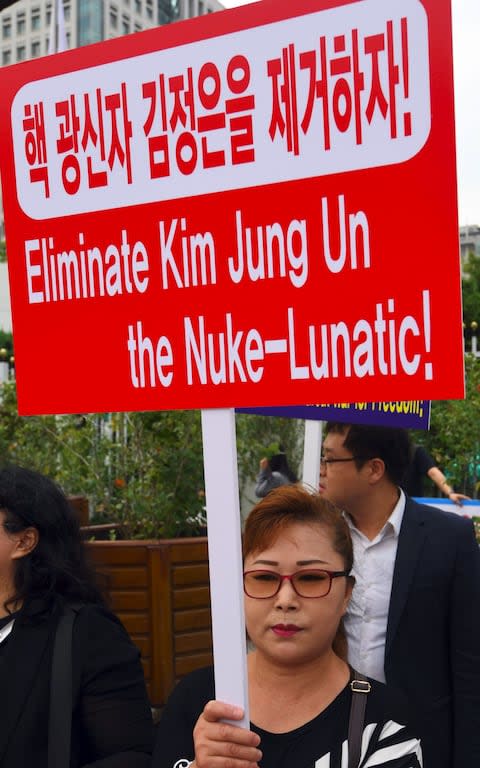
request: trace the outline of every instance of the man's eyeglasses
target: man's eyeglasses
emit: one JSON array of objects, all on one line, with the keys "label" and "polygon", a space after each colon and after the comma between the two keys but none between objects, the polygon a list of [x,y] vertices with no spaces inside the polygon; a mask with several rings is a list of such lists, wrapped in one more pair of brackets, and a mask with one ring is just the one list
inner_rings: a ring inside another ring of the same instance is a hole
[{"label": "man's eyeglasses", "polygon": [[244,591],[247,596],[258,599],[265,599],[274,597],[280,590],[284,580],[288,580],[298,596],[305,598],[319,598],[327,596],[331,589],[333,578],[349,576],[349,571],[332,571],[316,569],[298,571],[289,575],[284,575],[268,570],[254,570],[243,572]]},{"label": "man's eyeglasses", "polygon": [[322,456],[320,459],[320,468],[326,468],[330,464],[340,463],[354,461],[359,460],[366,461],[367,459],[361,456],[355,456],[343,458],[326,458]]}]

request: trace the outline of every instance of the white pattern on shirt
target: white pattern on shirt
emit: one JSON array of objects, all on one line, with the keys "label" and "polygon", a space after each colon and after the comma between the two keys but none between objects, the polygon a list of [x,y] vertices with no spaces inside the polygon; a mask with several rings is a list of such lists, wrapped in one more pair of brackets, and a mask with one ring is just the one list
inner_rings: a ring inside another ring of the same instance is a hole
[{"label": "white pattern on shirt", "polygon": [[1,643],[5,640],[12,630],[13,628],[14,622],[14,618],[13,620],[4,626],[0,631],[0,643]]}]

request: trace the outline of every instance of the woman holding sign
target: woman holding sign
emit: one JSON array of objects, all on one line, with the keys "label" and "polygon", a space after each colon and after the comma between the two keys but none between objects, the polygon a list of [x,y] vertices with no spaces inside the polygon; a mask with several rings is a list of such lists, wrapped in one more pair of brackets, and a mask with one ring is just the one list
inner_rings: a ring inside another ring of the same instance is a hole
[{"label": "woman holding sign", "polygon": [[248,677],[251,730],[223,722],[241,720],[243,713],[237,707],[214,700],[213,670],[209,668],[192,673],[178,684],[167,703],[159,727],[153,764],[155,768],[315,768],[345,768],[355,768],[360,764],[401,768],[422,767],[421,744],[401,718],[384,685],[365,679],[347,665],[342,620],[352,592],[353,578],[349,575],[353,564],[352,545],[348,527],[340,513],[327,501],[297,486],[284,486],[272,491],[254,507],[247,520],[244,535],[244,582],[246,627],[254,649],[248,656]]}]

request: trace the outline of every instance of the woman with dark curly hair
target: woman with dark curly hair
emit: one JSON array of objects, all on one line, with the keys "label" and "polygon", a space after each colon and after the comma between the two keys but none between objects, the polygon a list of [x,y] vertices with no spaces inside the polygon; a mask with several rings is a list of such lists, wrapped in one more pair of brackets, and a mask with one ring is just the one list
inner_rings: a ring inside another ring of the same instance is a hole
[{"label": "woman with dark curly hair", "polygon": [[[50,768],[57,746],[71,727],[70,758],[63,764],[72,768],[142,768],[151,764],[152,721],[139,654],[120,622],[108,609],[87,565],[78,522],[66,496],[52,481],[37,472],[13,465],[0,468],[0,691],[0,765],[4,768]],[[72,616],[71,647],[71,672],[71,693],[63,718],[66,725],[48,736],[53,703],[58,695],[58,680],[51,681],[56,633],[61,618],[70,612]]]}]

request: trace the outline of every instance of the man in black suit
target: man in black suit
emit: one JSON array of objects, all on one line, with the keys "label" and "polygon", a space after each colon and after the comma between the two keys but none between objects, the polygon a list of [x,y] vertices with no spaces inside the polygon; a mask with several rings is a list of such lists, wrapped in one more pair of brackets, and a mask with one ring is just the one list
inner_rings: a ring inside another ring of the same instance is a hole
[{"label": "man in black suit", "polygon": [[354,543],[356,587],[345,620],[351,666],[403,692],[412,718],[417,724],[424,754],[424,768],[471,768],[480,764],[480,554],[471,520],[416,503],[399,488],[408,461],[409,439],[406,430],[329,422],[323,446],[320,475],[320,492],[346,512]]}]

